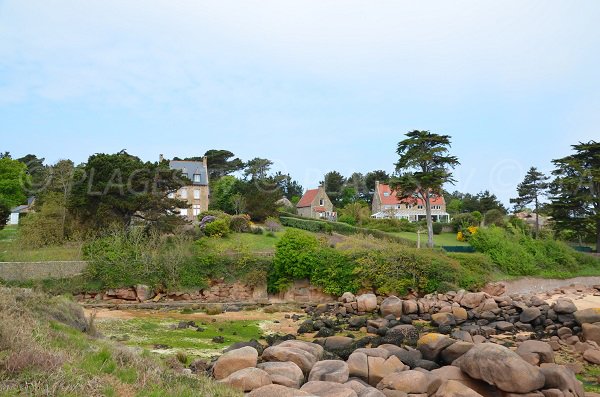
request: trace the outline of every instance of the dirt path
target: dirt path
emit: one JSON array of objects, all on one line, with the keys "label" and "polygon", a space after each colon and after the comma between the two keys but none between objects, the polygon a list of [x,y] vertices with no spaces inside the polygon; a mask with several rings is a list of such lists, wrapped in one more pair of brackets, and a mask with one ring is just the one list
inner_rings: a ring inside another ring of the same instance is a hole
[{"label": "dirt path", "polygon": [[503,281],[506,286],[506,294],[532,294],[550,292],[557,288],[566,287],[573,284],[586,286],[590,287],[594,285],[600,285],[600,277],[578,277],[576,278],[566,279],[562,280],[556,279],[530,278],[524,278],[515,280]]}]

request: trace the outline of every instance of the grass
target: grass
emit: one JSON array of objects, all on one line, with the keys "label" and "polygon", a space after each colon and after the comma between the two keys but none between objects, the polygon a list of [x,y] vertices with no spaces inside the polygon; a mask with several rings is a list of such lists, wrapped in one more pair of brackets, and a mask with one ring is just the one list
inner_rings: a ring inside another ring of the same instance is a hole
[{"label": "grass", "polygon": [[[243,320],[231,321],[214,320],[204,321],[197,320],[196,324],[205,331],[199,332],[194,328],[179,329],[175,328],[181,320],[174,318],[158,318],[144,317],[146,318],[122,319],[100,319],[95,322],[97,328],[104,336],[121,340],[127,345],[141,347],[162,354],[175,354],[182,351],[188,355],[207,357],[219,352],[224,348],[234,343],[254,339],[259,339],[262,334],[258,321]],[[211,340],[217,336],[222,336],[225,340],[221,343],[216,343]]]},{"label": "grass", "polygon": [[276,244],[285,231],[281,231],[279,232],[274,232],[275,236],[270,236],[266,234],[234,233],[222,238],[204,238],[203,240],[206,248],[215,252],[232,252],[230,253],[243,252],[262,253],[269,254],[274,253]]},{"label": "grass", "polygon": [[[466,242],[457,241],[456,237],[456,233],[442,233],[433,237],[435,246],[467,246],[470,245]],[[390,234],[405,238],[417,242],[417,233],[409,232],[395,232]],[[421,237],[421,242],[422,246],[425,246],[427,242],[427,234],[422,232]]]},{"label": "grass", "polygon": [[18,230],[18,226],[7,226],[0,231],[0,261],[17,262],[59,261],[71,261],[82,260],[81,243],[68,243],[62,246],[56,246],[37,248],[28,248],[20,246],[17,240]]},{"label": "grass", "polygon": [[[83,312],[79,306],[63,298],[50,298],[45,295],[25,290],[0,288],[0,396],[32,395],[81,396],[200,396],[228,397],[241,396],[241,393],[218,383],[202,375],[189,376],[182,373],[182,364],[174,357],[163,358],[123,346],[106,339],[96,338],[81,331],[73,322],[84,323]],[[63,318],[59,313],[69,313]]]}]

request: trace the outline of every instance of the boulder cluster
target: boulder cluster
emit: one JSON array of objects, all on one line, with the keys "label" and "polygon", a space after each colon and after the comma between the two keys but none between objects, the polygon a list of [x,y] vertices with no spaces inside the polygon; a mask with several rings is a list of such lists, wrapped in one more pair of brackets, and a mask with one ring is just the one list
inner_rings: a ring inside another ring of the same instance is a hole
[{"label": "boulder cluster", "polygon": [[[306,307],[308,318],[299,324],[298,334],[311,338],[311,342],[298,340],[292,335],[282,338],[268,338],[269,346],[262,346],[256,342],[236,344],[211,364],[210,370],[214,379],[256,396],[436,397],[518,397],[599,397],[593,393],[586,393],[574,374],[582,369],[582,362],[600,363],[600,309],[578,310],[570,299],[562,298],[550,304],[537,296],[493,296],[487,293],[459,291],[403,299],[394,296],[380,297],[370,293],[357,296],[346,292],[337,302]],[[566,352],[577,359],[563,365],[556,363],[557,352]],[[351,334],[351,330],[360,331],[361,337]]]}]

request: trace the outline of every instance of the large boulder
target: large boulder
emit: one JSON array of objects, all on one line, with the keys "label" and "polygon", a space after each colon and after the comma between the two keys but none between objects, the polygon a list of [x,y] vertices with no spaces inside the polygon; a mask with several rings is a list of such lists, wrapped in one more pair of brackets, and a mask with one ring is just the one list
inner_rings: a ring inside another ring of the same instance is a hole
[{"label": "large boulder", "polygon": [[306,376],[318,360],[317,357],[305,350],[293,347],[272,346],[264,350],[262,357],[263,361],[273,361],[284,362],[291,361],[299,367]]},{"label": "large boulder", "polygon": [[528,393],[534,390],[540,389],[544,386],[545,378],[539,368],[532,365],[523,360],[519,355],[507,348],[502,346],[490,343],[477,344],[453,363],[458,366],[461,370],[473,378],[482,380],[506,392],[521,393]]},{"label": "large boulder", "polygon": [[266,385],[254,390],[247,395],[247,397],[291,397],[312,396],[307,392],[287,387],[280,385],[273,384],[271,385]]},{"label": "large boulder", "polygon": [[436,361],[438,358],[442,350],[446,348],[456,342],[445,335],[436,333],[430,333],[422,336],[417,342],[417,349],[421,352],[424,359],[431,361]]},{"label": "large boulder", "polygon": [[441,356],[442,360],[447,364],[451,364],[452,362],[460,357],[473,347],[474,345],[473,343],[461,341],[457,341],[443,350],[442,349]]},{"label": "large boulder", "polygon": [[324,381],[340,383],[345,383],[349,377],[349,368],[346,362],[339,360],[324,360],[316,363],[311,370],[307,381]]},{"label": "large boulder", "polygon": [[456,325],[456,319],[452,313],[443,312],[445,313],[439,312],[441,313],[436,313],[432,315],[431,316],[431,321],[434,326],[442,327],[443,326],[452,326]]},{"label": "large boulder", "polygon": [[143,302],[153,298],[155,295],[153,291],[149,286],[141,284],[137,284],[136,286],[135,284],[135,290],[137,298],[140,302]]},{"label": "large boulder", "polygon": [[402,310],[404,314],[413,314],[418,313],[419,309],[417,302],[414,300],[403,300],[402,305]]},{"label": "large boulder", "polygon": [[565,298],[559,298],[556,302],[552,307],[555,313],[560,314],[569,314],[573,313],[577,311],[577,309],[575,305],[572,301],[572,300]]},{"label": "large boulder", "polygon": [[250,367],[256,367],[258,356],[257,350],[252,347],[247,346],[227,352],[219,357],[213,367],[213,377],[218,380],[226,378],[231,374],[242,369]]},{"label": "large boulder", "polygon": [[299,389],[304,381],[304,375],[299,366],[292,362],[265,362],[257,365],[258,368],[263,370],[269,374],[273,383],[276,384]]},{"label": "large boulder", "polygon": [[583,335],[586,341],[591,341],[596,342],[599,346],[600,344],[600,325],[593,324],[587,323],[583,323],[585,324],[582,324]]},{"label": "large boulder", "polygon": [[402,300],[395,296],[390,296],[384,299],[380,306],[380,309],[382,316],[392,315],[398,318],[402,316],[403,303]]},{"label": "large boulder", "polygon": [[485,397],[472,389],[455,380],[445,380],[441,385],[434,396],[437,397]]},{"label": "large boulder", "polygon": [[528,340],[521,343],[515,352],[527,361],[531,363],[529,360],[532,355],[535,356],[536,360],[538,364],[545,363],[554,363],[554,351],[548,343],[540,341],[534,340]]},{"label": "large boulder", "polygon": [[574,313],[575,320],[580,324],[600,322],[600,308],[587,308],[589,309],[579,310]]},{"label": "large boulder", "polygon": [[600,364],[600,350],[594,349],[588,349],[583,352],[583,358],[588,362],[594,364]]},{"label": "large boulder", "polygon": [[379,357],[375,357],[371,356],[367,358],[368,366],[368,382],[371,386],[375,386],[386,376],[392,373],[400,372],[408,369],[409,368],[402,363],[398,357],[392,355],[386,359]]},{"label": "large boulder", "polygon": [[520,321],[523,323],[528,323],[535,320],[536,319],[541,315],[541,310],[537,307],[529,307],[524,309],[520,315]]},{"label": "large boulder", "polygon": [[410,371],[398,372],[390,374],[383,378],[377,386],[377,388],[384,391],[384,395],[386,389],[402,391],[409,394],[424,394],[431,395],[436,392],[441,384],[440,378],[427,371],[408,370]]},{"label": "large boulder", "polygon": [[486,295],[483,291],[478,293],[466,293],[462,298],[459,303],[464,307],[471,309],[473,309],[477,307],[482,303],[485,298],[486,300]]},{"label": "large boulder", "polygon": [[316,343],[312,343],[298,340],[289,340],[281,342],[276,346],[280,347],[286,347],[297,348],[305,351],[314,356],[319,360],[322,359],[324,352],[324,348]]},{"label": "large boulder", "polygon": [[495,387],[481,380],[473,379],[466,374],[459,368],[455,366],[449,365],[430,371],[435,375],[441,379],[442,381],[451,380],[457,381],[485,397],[501,397],[500,391]]},{"label": "large boulder", "polygon": [[348,386],[341,384],[333,382],[321,381],[310,381],[302,386],[301,390],[306,392],[312,395],[320,397],[358,397],[357,393],[353,389]]},{"label": "large boulder", "polygon": [[544,389],[557,389],[564,393],[564,395],[571,395],[577,397],[584,397],[584,391],[582,383],[578,381],[573,372],[566,367],[561,365],[543,363],[540,369],[545,377],[545,382]]},{"label": "large boulder", "polygon": [[357,377],[366,380],[368,379],[369,370],[368,369],[368,357],[366,353],[360,352],[355,352],[350,355],[347,361],[350,376]]},{"label": "large boulder", "polygon": [[360,295],[356,298],[358,306],[358,312],[374,312],[377,308],[377,296],[371,293],[367,294]]},{"label": "large boulder", "polygon": [[272,383],[269,374],[262,370],[257,368],[245,368],[231,374],[227,377],[219,381],[246,392],[251,391]]}]

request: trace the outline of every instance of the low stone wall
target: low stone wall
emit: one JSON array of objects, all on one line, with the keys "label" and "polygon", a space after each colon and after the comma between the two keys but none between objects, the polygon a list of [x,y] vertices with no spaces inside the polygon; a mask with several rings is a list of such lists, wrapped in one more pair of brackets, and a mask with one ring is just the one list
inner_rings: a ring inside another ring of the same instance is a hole
[{"label": "low stone wall", "polygon": [[87,266],[87,262],[83,261],[48,261],[44,262],[0,262],[0,279],[7,281],[24,281],[31,280],[54,279],[74,277],[83,273]]}]

